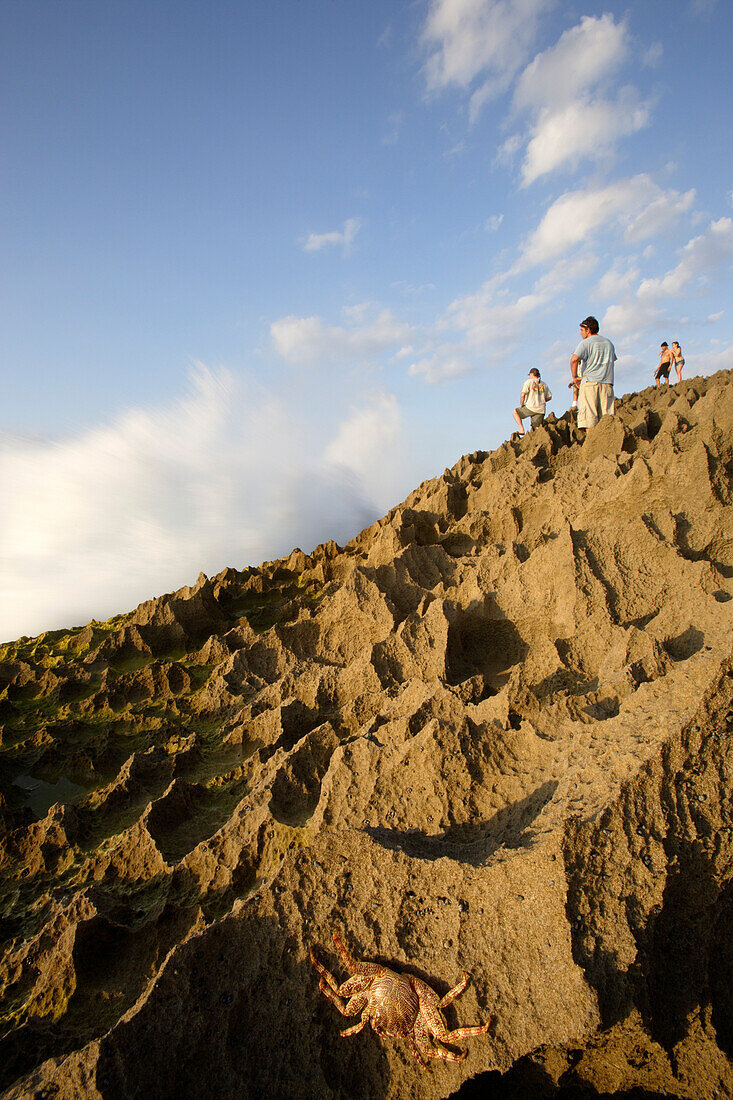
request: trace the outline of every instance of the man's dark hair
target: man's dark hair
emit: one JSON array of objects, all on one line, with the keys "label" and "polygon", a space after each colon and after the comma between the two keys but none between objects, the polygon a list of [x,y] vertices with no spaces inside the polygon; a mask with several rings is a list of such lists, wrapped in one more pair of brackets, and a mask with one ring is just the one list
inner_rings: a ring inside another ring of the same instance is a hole
[{"label": "man's dark hair", "polygon": [[587,327],[592,335],[598,334],[599,330],[599,324],[596,318],[592,316],[588,316],[580,325]]},{"label": "man's dark hair", "polygon": [[531,368],[529,372],[530,375],[534,375],[538,378],[540,378],[540,371],[536,368]]},{"label": "man's dark hair", "polygon": [[661,343],[661,347],[663,348],[667,348],[668,346],[667,342],[666,341]]}]

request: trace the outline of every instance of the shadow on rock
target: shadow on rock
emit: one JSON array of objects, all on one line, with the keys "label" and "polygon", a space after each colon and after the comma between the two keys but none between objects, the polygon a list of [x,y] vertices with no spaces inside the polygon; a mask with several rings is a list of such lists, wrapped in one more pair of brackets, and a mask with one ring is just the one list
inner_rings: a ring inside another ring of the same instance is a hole
[{"label": "shadow on rock", "polygon": [[432,860],[443,858],[454,858],[474,866],[481,866],[499,847],[518,848],[531,842],[532,836],[528,829],[544,807],[552,798],[558,785],[555,780],[545,782],[525,798],[502,809],[487,821],[450,826],[440,834],[430,835],[417,830],[403,831],[381,827],[366,827],[365,832],[382,847],[401,851],[413,858]]},{"label": "shadow on rock", "polygon": [[494,1071],[481,1074],[465,1082],[461,1088],[449,1096],[448,1100],[598,1100],[647,1100],[679,1100],[669,1093],[652,1092],[642,1088],[635,1088],[627,1091],[610,1093],[599,1092],[587,1085],[569,1085],[557,1084],[543,1067],[528,1059],[521,1059],[515,1066],[504,1074]]},{"label": "shadow on rock", "polygon": [[273,918],[234,919],[225,920],[185,944],[173,954],[147,1000],[133,1017],[122,1022],[101,1041],[96,1083],[105,1100],[124,1100],[136,1096],[154,1096],[159,1100],[196,1096],[199,1100],[273,1096],[285,1098],[337,1095],[376,1100],[388,1091],[389,1071],[385,1054],[375,1035],[368,1029],[352,1039],[342,1039],[338,1032],[348,1024],[318,990],[317,977],[293,934],[285,937]]},{"label": "shadow on rock", "polygon": [[665,886],[661,910],[650,926],[648,940],[649,972],[647,979],[651,1036],[670,1052],[688,1031],[690,1013],[708,999],[712,999],[719,1044],[731,1056],[730,978],[733,959],[729,935],[733,919],[731,887],[720,895],[708,861],[690,846],[689,851],[681,853],[678,872],[670,876]]},{"label": "shadow on rock", "polygon": [[[146,923],[137,926],[134,908],[124,914],[119,904],[117,909],[111,908],[117,920],[98,915],[80,924],[76,932],[72,956],[74,977],[73,991],[65,1003],[59,993],[60,1014],[47,1020],[32,1020],[0,1040],[0,1089],[5,1087],[45,1059],[64,1056],[107,1031],[135,1001],[142,992],[151,974],[174,944],[186,935],[194,920],[194,911],[165,906],[160,914]],[[166,885],[162,875],[157,885],[165,890]],[[136,891],[139,899],[144,891]]]},{"label": "shadow on rock", "polygon": [[711,975],[712,1021],[716,1031],[719,1045],[729,1058],[733,1058],[733,1004],[729,993],[733,985],[733,884],[729,883],[718,901],[714,917],[712,941],[710,954],[714,962]]},{"label": "shadow on rock", "polygon": [[487,595],[483,602],[475,601],[467,608],[456,607],[451,609],[446,654],[447,683],[457,685],[480,673],[496,689],[501,686],[503,674],[525,659],[529,648],[522,638],[513,622],[509,620],[491,596]]}]

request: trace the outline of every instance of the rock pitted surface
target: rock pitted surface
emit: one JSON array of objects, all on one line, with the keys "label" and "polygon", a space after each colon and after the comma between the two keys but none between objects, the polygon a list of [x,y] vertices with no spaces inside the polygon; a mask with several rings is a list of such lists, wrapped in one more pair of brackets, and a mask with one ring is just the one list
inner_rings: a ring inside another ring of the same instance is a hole
[{"label": "rock pitted surface", "polygon": [[[232,569],[112,620],[0,647],[0,1086],[8,1097],[381,1097],[644,1095],[710,1099],[733,1092],[733,374],[725,373],[627,397],[581,442],[565,417],[491,453],[469,454],[343,548],[332,543],[242,572]],[[316,943],[340,974],[329,940],[336,926],[356,953],[413,971],[444,993],[467,969],[473,983],[446,1013],[451,1027],[493,1016],[490,1034],[472,1041],[466,1061],[422,1073],[404,1043],[381,1043],[371,1031],[341,1040],[342,1019],[320,993],[306,950]]]}]

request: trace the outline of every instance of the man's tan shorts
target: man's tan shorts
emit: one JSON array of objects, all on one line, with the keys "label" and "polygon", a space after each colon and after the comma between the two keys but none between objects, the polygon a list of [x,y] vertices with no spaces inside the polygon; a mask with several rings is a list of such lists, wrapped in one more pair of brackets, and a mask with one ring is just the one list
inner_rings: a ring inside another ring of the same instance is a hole
[{"label": "man's tan shorts", "polygon": [[611,383],[594,383],[583,380],[580,386],[578,401],[578,428],[590,428],[594,426],[601,416],[609,414],[613,415],[615,406],[613,388]]}]

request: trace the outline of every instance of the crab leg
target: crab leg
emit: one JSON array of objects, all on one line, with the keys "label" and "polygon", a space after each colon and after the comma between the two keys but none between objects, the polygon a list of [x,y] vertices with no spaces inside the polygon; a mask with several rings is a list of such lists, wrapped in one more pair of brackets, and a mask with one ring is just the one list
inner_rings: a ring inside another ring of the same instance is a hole
[{"label": "crab leg", "polygon": [[339,989],[339,984],[333,976],[318,960],[315,955],[312,947],[309,947],[309,953],[310,961],[322,978],[321,987],[325,981],[333,992],[337,993]]},{"label": "crab leg", "polygon": [[360,975],[367,978],[371,978],[378,975],[382,968],[377,964],[358,959],[351,954],[336,930],[332,930],[332,935],[333,941],[346,968],[353,974]]},{"label": "crab leg", "polygon": [[453,988],[439,1001],[439,1008],[445,1008],[459,995],[464,991],[468,983],[469,975],[464,971],[462,975],[462,980]]},{"label": "crab leg", "polygon": [[437,1029],[430,1028],[432,1036],[441,1042],[446,1043],[455,1044],[463,1039],[484,1035],[488,1032],[491,1022],[490,1016],[485,1024],[458,1028],[451,1031],[447,1030],[444,1025]]},{"label": "crab leg", "polygon": [[[426,983],[419,979],[412,977],[411,981],[420,1002],[420,1013],[432,1037],[442,1043],[455,1043],[463,1039],[485,1034],[488,1030],[490,1025],[490,1018],[485,1024],[474,1026],[458,1028],[452,1031],[447,1029],[440,1013],[441,1001],[436,993]],[[453,999],[461,990],[460,985],[445,996]]]},{"label": "crab leg", "polygon": [[432,1006],[423,1006],[421,1010],[431,1035],[442,1043],[455,1044],[463,1039],[486,1034],[490,1028],[491,1017],[485,1024],[481,1025],[462,1027],[449,1031],[442,1020],[437,1009]]},{"label": "crab leg", "polygon": [[[328,986],[324,979],[321,979],[319,986],[320,991],[325,994],[328,998],[344,1016],[355,1016],[360,1014],[368,1005],[368,995],[364,992],[359,992],[350,997],[346,1000]],[[366,1020],[364,1019],[357,1030],[360,1030]]]},{"label": "crab leg", "polygon": [[429,1033],[423,1017],[419,1017],[415,1024],[414,1033],[415,1046],[420,1056],[418,1060],[427,1068],[431,1069],[425,1060],[432,1058],[438,1058],[445,1061],[454,1062],[460,1062],[466,1057],[467,1051],[455,1052],[431,1043]]},{"label": "crab leg", "polygon": [[458,1063],[464,1060],[467,1055],[467,1050],[455,1052],[444,1047],[425,1044],[423,1050],[427,1058],[437,1058],[447,1062],[453,1062]]},{"label": "crab leg", "polygon": [[415,1035],[411,1033],[407,1036],[410,1049],[415,1059],[422,1068],[431,1071],[431,1069],[423,1054],[424,1048],[424,1043],[417,1044]]},{"label": "crab leg", "polygon": [[350,1037],[360,1032],[364,1027],[367,1022],[367,1015],[365,1013],[359,1023],[340,1032],[341,1037]]}]

